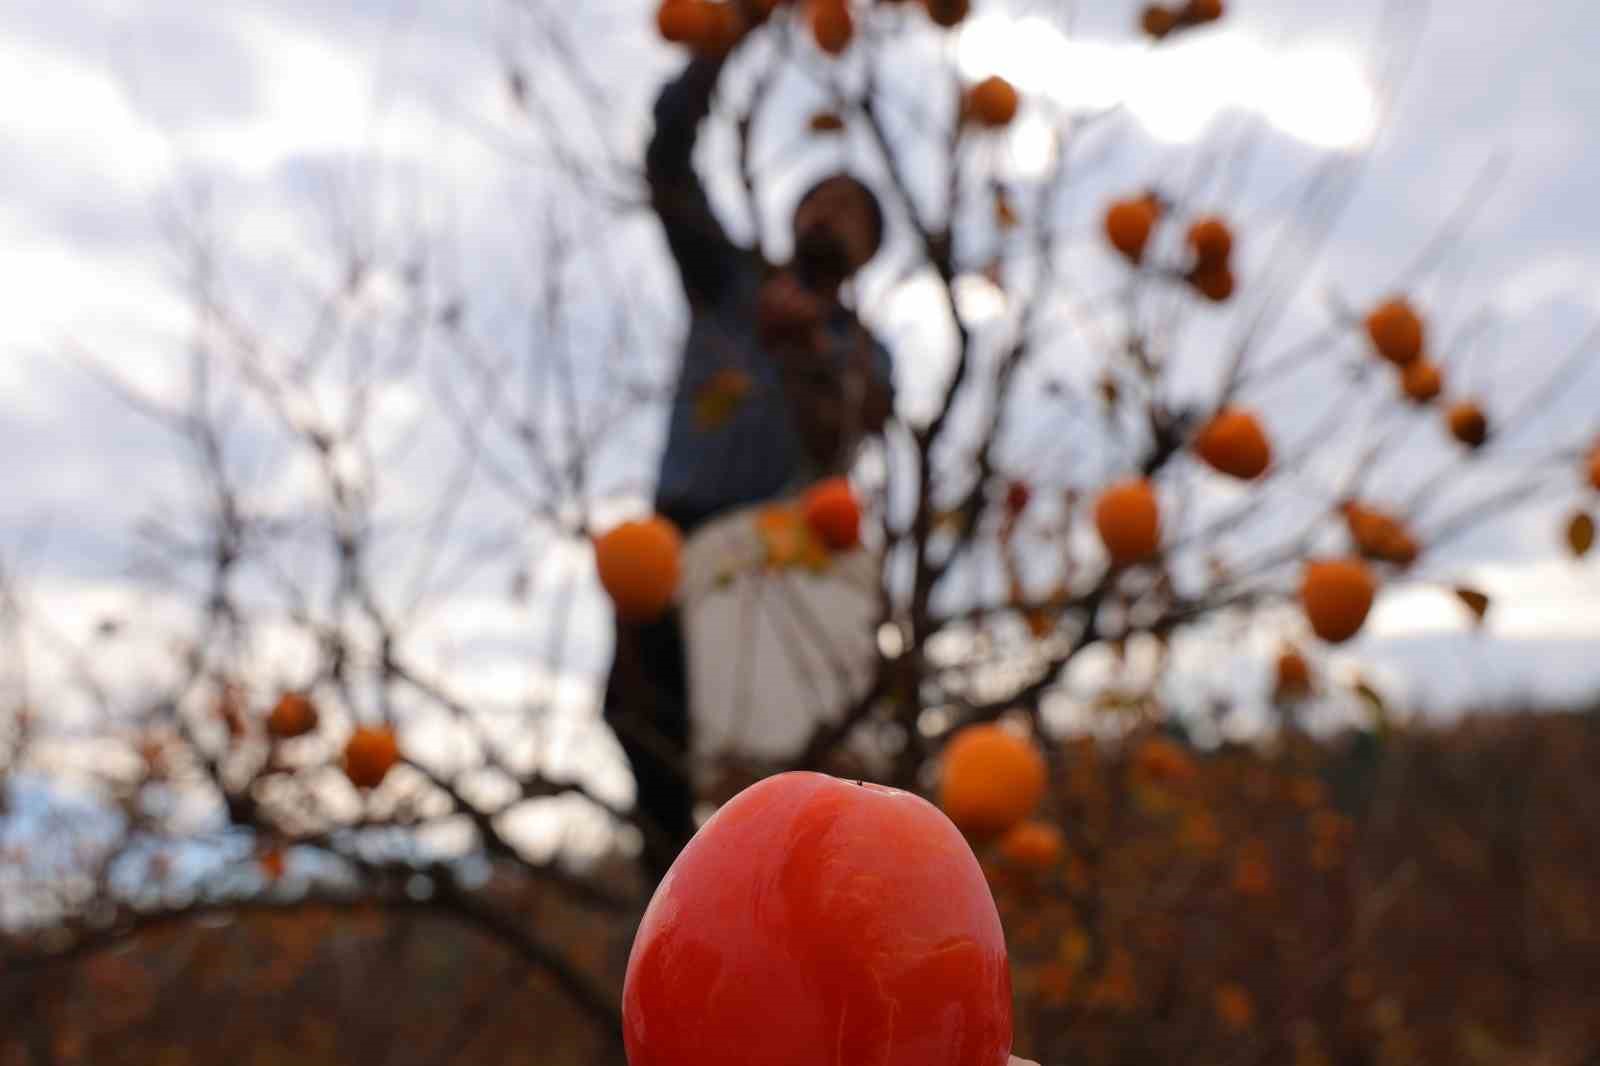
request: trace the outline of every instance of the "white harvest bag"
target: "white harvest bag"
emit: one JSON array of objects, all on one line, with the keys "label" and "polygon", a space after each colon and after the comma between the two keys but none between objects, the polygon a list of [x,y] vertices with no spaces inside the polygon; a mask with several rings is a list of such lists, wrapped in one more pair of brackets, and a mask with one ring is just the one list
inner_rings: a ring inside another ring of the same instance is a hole
[{"label": "white harvest bag", "polygon": [[786,500],[736,511],[704,524],[685,543],[680,604],[686,644],[695,763],[703,768],[727,755],[759,760],[782,760],[799,754],[819,723],[836,721],[844,709],[858,701],[870,684],[876,657],[874,622],[878,611],[879,556],[866,548],[831,555],[821,567],[770,565],[768,541],[757,520],[763,513],[790,505]]}]

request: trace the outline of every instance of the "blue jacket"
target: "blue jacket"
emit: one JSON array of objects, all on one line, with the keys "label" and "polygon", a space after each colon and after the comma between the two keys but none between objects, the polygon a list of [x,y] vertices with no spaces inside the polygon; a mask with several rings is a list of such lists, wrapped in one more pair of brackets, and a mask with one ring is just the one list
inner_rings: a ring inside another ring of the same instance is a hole
[{"label": "blue jacket", "polygon": [[[863,434],[876,428],[857,416],[859,391],[844,387],[851,374],[875,381],[883,395],[892,395],[892,365],[887,351],[847,308],[832,307],[815,339],[802,352],[777,350],[764,339],[757,308],[762,286],[774,271],[756,252],[736,246],[719,223],[691,160],[699,126],[708,113],[722,64],[716,59],[696,59],[660,93],[655,109],[655,130],[645,158],[653,208],[661,221],[688,300],[690,322],[657,483],[656,509],[688,530],[724,511],[786,494],[818,478],[847,470]],[[737,380],[739,393],[710,420],[705,416],[708,385]]]}]

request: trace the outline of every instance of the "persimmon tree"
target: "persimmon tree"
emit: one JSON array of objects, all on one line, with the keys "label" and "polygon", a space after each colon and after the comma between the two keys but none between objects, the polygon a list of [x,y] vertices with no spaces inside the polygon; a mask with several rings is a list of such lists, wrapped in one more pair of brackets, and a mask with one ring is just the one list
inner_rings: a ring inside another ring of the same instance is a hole
[{"label": "persimmon tree", "polygon": [[[1473,393],[1460,364],[1473,325],[1430,310],[1428,281],[1459,242],[1478,193],[1391,276],[1343,279],[1325,302],[1306,294],[1313,264],[1357,182],[1359,157],[1336,153],[1303,178],[1288,211],[1247,211],[1222,157],[1248,161],[1261,130],[1197,149],[1197,167],[1088,177],[1127,123],[1116,108],[1086,111],[963,67],[949,44],[1000,4],[907,0],[668,0],[628,15],[680,53],[725,59],[711,125],[730,150],[701,166],[718,205],[760,244],[808,152],[845,153],[888,209],[892,254],[853,290],[854,308],[894,352],[903,401],[854,473],[764,517],[759,577],[778,590],[822,576],[860,543],[873,554],[869,678],[845,697],[829,682],[828,621],[794,616],[794,654],[812,659],[816,709],[802,743],[782,756],[720,752],[712,787],[692,745],[663,758],[709,804],[735,784],[791,767],[830,769],[934,794],[989,855],[1036,872],[1070,861],[1073,832],[1034,815],[1049,780],[1074,764],[1059,741],[1097,707],[1090,730],[1150,729],[1172,645],[1212,626],[1259,625],[1283,638],[1262,704],[1300,707],[1327,690],[1321,649],[1355,639],[1385,595],[1402,586],[1458,587],[1443,550],[1521,503],[1591,496],[1600,483],[1600,426],[1542,426],[1549,397],[1586,368],[1587,338],[1531,389]],[[605,42],[571,40],[562,10],[524,0],[507,47],[507,96],[538,162],[537,199],[523,225],[534,262],[518,286],[464,285],[421,234],[374,214],[308,237],[285,294],[229,260],[225,220],[186,217],[176,234],[195,317],[173,390],[151,392],[102,351],[73,356],[177,446],[186,470],[182,497],[155,501],[135,540],[136,591],[85,635],[58,631],[29,590],[25,557],[3,568],[10,693],[2,772],[90,788],[107,816],[13,839],[0,890],[22,903],[4,945],[9,965],[44,965],[142,926],[198,911],[356,901],[446,912],[501,940],[611,1026],[617,992],[506,903],[508,886],[535,880],[621,922],[639,915],[651,885],[577,854],[613,846],[629,856],[665,833],[648,804],[634,804],[589,695],[606,657],[581,637],[666,610],[685,582],[679,534],[645,507],[654,430],[673,382],[677,293],[665,296],[638,164],[622,148],[587,61]],[[1222,3],[1128,9],[1127,34],[1160,49],[1227,27]],[[749,400],[751,381],[731,372],[705,385],[696,412],[712,425]],[[1193,772],[1184,747],[1139,747],[1138,779],[1179,782]],[[1215,1013],[1225,1026],[1250,1024],[1247,994],[1219,987]],[[1123,995],[1125,959],[1096,954],[1102,999]],[[1028,14],[1068,34],[1071,19],[1049,4]],[[897,337],[895,309],[910,300],[918,328]],[[1575,552],[1593,543],[1579,513],[1567,531]],[[1023,135],[1039,150],[1026,168],[1007,150]],[[1488,603],[1464,586],[1464,605],[1481,618]],[[646,714],[630,743],[655,744]],[[1261,887],[1248,862],[1234,886]]]}]

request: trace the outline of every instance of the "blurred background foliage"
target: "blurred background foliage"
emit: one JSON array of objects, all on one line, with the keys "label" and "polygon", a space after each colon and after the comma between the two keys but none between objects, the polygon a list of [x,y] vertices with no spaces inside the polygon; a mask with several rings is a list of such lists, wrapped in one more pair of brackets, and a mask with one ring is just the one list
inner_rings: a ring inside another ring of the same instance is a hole
[{"label": "blurred background foliage", "polygon": [[[1380,742],[1369,733],[1201,753],[1161,730],[1137,730],[1118,743],[1073,740],[1048,751],[1052,780],[1039,820],[1060,832],[1056,849],[988,846],[981,853],[1005,921],[1016,978],[1018,1052],[1052,1063],[1363,1064],[1420,1062],[1590,1064],[1600,1049],[1600,882],[1600,713],[1481,715],[1453,727],[1414,729]],[[587,1064],[609,1060],[604,1030],[492,938],[436,915],[353,906],[175,921],[87,952],[72,962],[4,975],[0,988],[13,1008],[0,1035],[0,1064],[293,1063]],[[566,902],[556,890],[494,885],[519,916],[557,934],[561,951],[619,983],[632,930]],[[627,863],[616,864],[615,878],[635,876]]]}]

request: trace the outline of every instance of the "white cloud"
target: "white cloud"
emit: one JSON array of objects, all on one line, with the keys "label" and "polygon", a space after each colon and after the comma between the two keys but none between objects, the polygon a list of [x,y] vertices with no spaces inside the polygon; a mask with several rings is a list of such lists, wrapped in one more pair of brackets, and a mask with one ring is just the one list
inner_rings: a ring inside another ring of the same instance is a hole
[{"label": "white cloud", "polygon": [[1593,259],[1568,251],[1542,254],[1503,279],[1495,292],[1497,304],[1508,314],[1517,315],[1536,311],[1551,302],[1562,299],[1574,299],[1600,312],[1600,281],[1596,281],[1596,264]]},{"label": "white cloud", "polygon": [[972,78],[1000,72],[1024,90],[1044,96],[1070,109],[1092,111],[1120,105],[1157,141],[1178,144],[1195,143],[1219,115],[1233,108],[1261,117],[1280,132],[1316,148],[1353,149],[1366,143],[1373,133],[1377,115],[1376,91],[1359,61],[1347,48],[1329,43],[1275,49],[1244,30],[1228,30],[1154,49],[1127,36],[1113,41],[1070,38],[1053,21],[1036,15],[1017,19],[979,16],[961,35],[959,58],[963,71]]},{"label": "white cloud", "polygon": [[0,40],[0,136],[50,160],[59,173],[90,172],[103,187],[103,195],[151,192],[169,173],[170,151],[164,137],[133,107],[109,67],[87,63],[54,50],[33,46],[10,36]]}]

